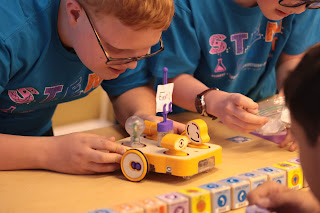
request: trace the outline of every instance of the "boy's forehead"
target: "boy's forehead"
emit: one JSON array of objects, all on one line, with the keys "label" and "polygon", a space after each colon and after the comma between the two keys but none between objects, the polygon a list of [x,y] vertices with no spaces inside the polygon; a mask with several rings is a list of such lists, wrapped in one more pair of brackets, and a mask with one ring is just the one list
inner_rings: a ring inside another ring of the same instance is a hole
[{"label": "boy's forehead", "polygon": [[100,18],[98,21],[97,17],[94,21],[96,22],[95,26],[98,33],[102,42],[107,43],[118,49],[136,49],[147,48],[151,45],[158,43],[162,32],[162,30],[156,29],[158,30],[152,29],[140,29],[138,30],[133,27],[135,26],[127,26],[122,23],[119,19],[114,16],[109,15],[100,16]]}]

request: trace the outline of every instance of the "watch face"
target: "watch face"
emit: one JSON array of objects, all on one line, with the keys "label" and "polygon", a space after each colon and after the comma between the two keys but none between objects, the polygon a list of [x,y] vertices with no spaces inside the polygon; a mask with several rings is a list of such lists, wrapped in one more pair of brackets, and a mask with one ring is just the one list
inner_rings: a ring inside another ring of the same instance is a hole
[{"label": "watch face", "polygon": [[209,89],[208,89],[197,95],[196,99],[195,100],[195,107],[198,113],[202,115],[203,116],[208,116],[212,118],[214,120],[218,118],[212,115],[207,113],[206,110],[206,104],[204,100],[204,95],[209,92],[213,90],[220,90],[217,88],[211,88]]}]

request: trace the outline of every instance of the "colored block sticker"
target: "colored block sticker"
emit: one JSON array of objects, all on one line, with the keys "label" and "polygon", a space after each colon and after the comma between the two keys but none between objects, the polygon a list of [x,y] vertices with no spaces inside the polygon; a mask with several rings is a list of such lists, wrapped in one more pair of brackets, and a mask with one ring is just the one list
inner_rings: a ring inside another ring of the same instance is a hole
[{"label": "colored block sticker", "polygon": [[246,200],[246,196],[247,194],[245,190],[241,190],[238,194],[238,201],[240,202],[244,202]]},{"label": "colored block sticker", "polygon": [[211,194],[212,206],[211,205],[212,211],[210,212],[216,213],[220,213],[229,211],[231,208],[231,190],[230,186],[224,184],[213,182],[199,186],[201,188],[203,188],[210,191]]},{"label": "colored block sticker", "polygon": [[90,211],[87,213],[116,213],[114,210],[106,208],[102,208],[104,209],[93,210],[95,211]]},{"label": "colored block sticker", "polygon": [[242,143],[247,142],[252,140],[253,139],[242,136],[235,136],[233,137],[225,139],[236,143]]},{"label": "colored block sticker", "polygon": [[223,195],[219,196],[217,200],[219,201],[217,202],[219,207],[224,207],[226,204],[228,200],[226,195]]}]

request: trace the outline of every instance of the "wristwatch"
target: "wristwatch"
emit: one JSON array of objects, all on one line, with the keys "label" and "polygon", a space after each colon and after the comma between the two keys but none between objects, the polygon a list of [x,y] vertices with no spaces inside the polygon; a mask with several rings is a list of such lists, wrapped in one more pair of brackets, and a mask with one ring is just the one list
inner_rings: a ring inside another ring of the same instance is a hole
[{"label": "wristwatch", "polygon": [[212,118],[213,120],[217,118],[218,117],[216,117],[212,115],[207,113],[206,110],[206,104],[204,98],[206,93],[207,93],[213,90],[220,90],[217,88],[210,88],[206,90],[197,95],[196,99],[195,100],[195,105],[197,112],[203,116],[208,116]]}]

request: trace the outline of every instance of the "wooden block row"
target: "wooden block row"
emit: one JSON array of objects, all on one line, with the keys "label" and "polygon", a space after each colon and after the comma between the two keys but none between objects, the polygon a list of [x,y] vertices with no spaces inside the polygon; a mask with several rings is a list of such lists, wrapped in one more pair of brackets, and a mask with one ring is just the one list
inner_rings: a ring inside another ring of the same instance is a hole
[{"label": "wooden block row", "polygon": [[153,198],[149,198],[129,203],[125,203],[108,208],[87,212],[90,213],[212,213],[220,213],[244,207],[248,205],[248,202],[246,196],[250,191],[255,189],[268,180],[270,181],[274,181],[287,186],[292,189],[300,189],[304,186],[308,186],[302,181],[304,180],[299,159],[295,158],[267,167],[257,169],[253,171],[241,174],[214,182],[208,183],[197,187],[193,187],[166,194],[160,195]]}]

